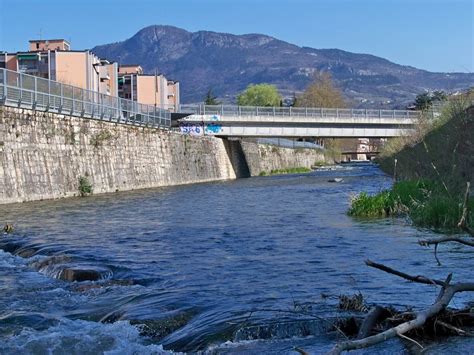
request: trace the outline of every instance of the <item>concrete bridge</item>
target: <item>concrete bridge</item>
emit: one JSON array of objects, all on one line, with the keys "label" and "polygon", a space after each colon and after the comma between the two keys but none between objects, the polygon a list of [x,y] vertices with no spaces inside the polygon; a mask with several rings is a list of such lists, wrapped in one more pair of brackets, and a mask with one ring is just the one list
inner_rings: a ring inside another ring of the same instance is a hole
[{"label": "concrete bridge", "polygon": [[388,138],[410,134],[416,124],[420,113],[416,111],[398,110],[348,109],[326,108],[261,107],[188,105],[181,105],[181,113],[184,117],[179,120],[179,125],[182,132],[191,135],[209,135],[223,137],[283,137],[292,138],[296,137],[343,138]]}]

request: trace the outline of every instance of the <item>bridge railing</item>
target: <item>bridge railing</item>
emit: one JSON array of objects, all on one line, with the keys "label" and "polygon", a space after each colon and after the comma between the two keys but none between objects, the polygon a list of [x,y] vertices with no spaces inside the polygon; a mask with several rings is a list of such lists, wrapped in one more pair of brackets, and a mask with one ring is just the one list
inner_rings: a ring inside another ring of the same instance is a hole
[{"label": "bridge railing", "polygon": [[309,117],[322,118],[326,117],[337,118],[398,118],[402,119],[405,118],[410,119],[419,117],[420,113],[418,111],[402,110],[387,110],[365,109],[326,108],[283,107],[266,107],[246,106],[224,105],[180,105],[180,112],[201,115],[241,116],[260,116],[289,117]]},{"label": "bridge railing", "polygon": [[169,111],[150,105],[141,104],[137,102],[84,89],[39,77],[0,68],[0,104],[7,106],[59,113],[74,116],[133,125],[166,128],[171,127],[171,115]]}]

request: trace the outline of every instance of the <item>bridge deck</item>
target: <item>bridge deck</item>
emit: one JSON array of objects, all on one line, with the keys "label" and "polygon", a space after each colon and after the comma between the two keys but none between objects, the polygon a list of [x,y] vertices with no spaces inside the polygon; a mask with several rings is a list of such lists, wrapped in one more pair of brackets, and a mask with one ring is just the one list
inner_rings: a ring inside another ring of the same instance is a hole
[{"label": "bridge deck", "polygon": [[195,112],[180,120],[181,131],[188,134],[245,137],[361,137],[386,138],[410,134],[419,116],[419,112],[413,111],[391,110],[332,109],[320,108],[270,108],[227,106],[182,106],[181,111]]}]

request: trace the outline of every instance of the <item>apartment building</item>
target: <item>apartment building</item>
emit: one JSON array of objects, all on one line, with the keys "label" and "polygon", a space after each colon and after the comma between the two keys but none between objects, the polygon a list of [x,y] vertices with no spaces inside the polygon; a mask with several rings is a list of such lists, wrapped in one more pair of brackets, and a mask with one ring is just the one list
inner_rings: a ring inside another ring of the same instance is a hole
[{"label": "apartment building", "polygon": [[144,104],[153,105],[176,112],[180,103],[179,92],[179,82],[166,79],[165,75],[159,74],[144,74],[141,66],[137,65],[121,65],[118,69],[118,95],[123,98],[132,100]]},{"label": "apartment building", "polygon": [[118,71],[118,65],[99,58],[93,53],[87,50],[82,51],[72,50],[68,41],[61,39],[55,39],[51,40],[29,40],[29,52],[3,53],[0,57],[0,67],[28,74],[37,76],[93,91],[113,96],[118,96],[118,87],[117,83]]},{"label": "apartment building", "polygon": [[29,40],[29,51],[13,53],[0,53],[0,67],[56,81],[100,93],[132,100],[142,104],[147,104],[177,112],[180,103],[179,86],[179,81],[168,80],[163,74],[150,75],[144,73],[141,65],[122,65],[99,58],[93,53],[87,50],[80,51],[71,49],[70,43],[63,39],[52,39],[48,40]]}]

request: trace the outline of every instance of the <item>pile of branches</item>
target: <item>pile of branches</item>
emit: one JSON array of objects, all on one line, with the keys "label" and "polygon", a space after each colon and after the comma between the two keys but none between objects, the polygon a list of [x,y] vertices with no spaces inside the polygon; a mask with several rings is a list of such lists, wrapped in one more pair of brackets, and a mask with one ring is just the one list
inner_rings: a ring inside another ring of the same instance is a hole
[{"label": "pile of branches", "polygon": [[[457,310],[449,309],[448,306],[455,294],[462,292],[474,291],[474,282],[451,283],[452,277],[452,272],[443,280],[430,278],[420,275],[410,275],[382,264],[367,260],[366,265],[413,282],[440,287],[439,293],[433,304],[426,309],[416,312],[397,312],[390,308],[381,307],[377,305],[370,309],[355,334],[347,335],[358,335],[353,339],[346,340],[335,345],[329,354],[340,354],[345,351],[369,347],[378,344],[395,337],[399,337],[412,343],[419,347],[424,348],[414,338],[444,335],[451,335],[470,336],[474,335],[467,328],[474,327],[474,314],[469,309]],[[438,246],[445,243],[459,243],[467,246],[474,247],[474,230],[468,226],[468,202],[470,194],[470,183],[467,183],[466,191],[464,197],[462,216],[457,226],[468,236],[451,236],[420,240],[419,245],[424,246],[434,245],[436,262],[441,264],[437,254]]]}]

